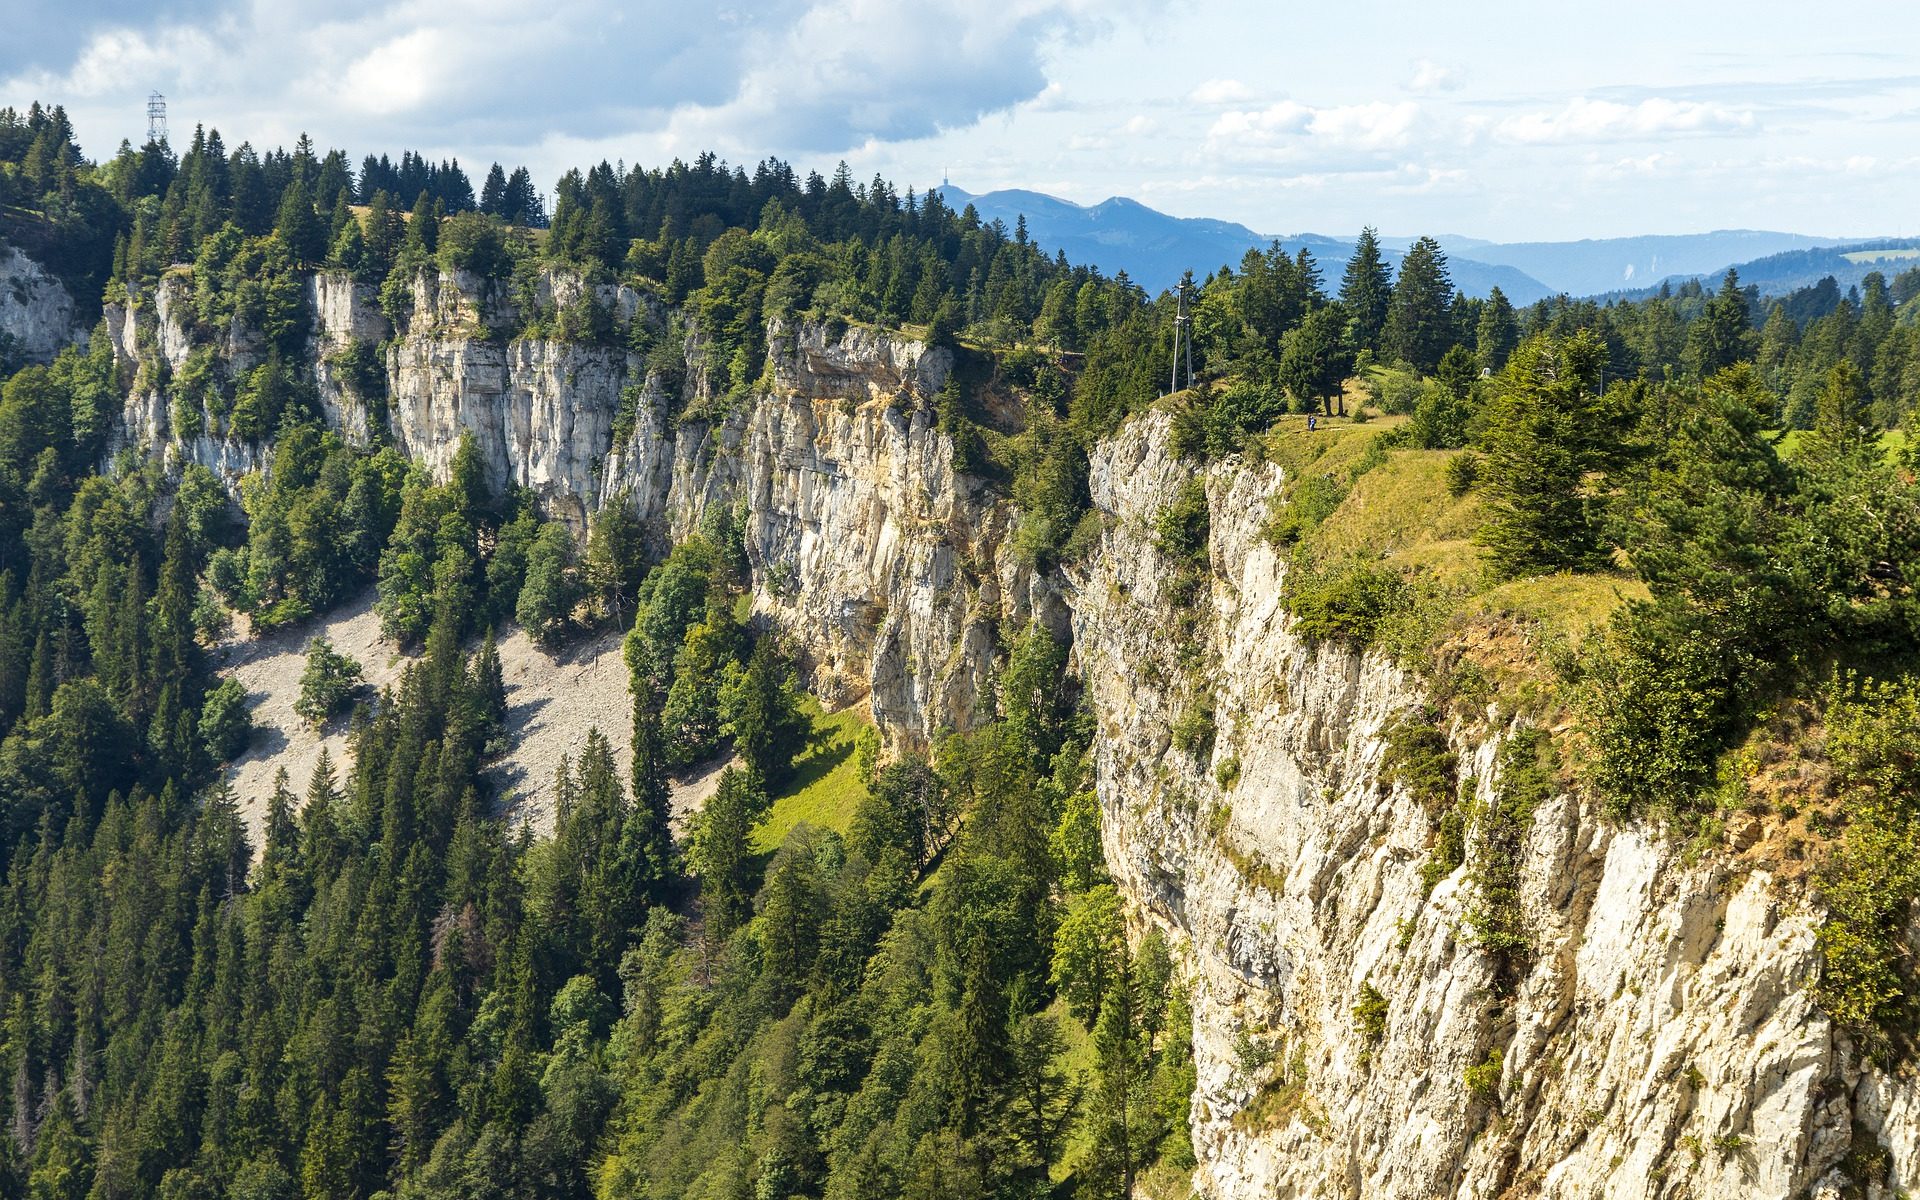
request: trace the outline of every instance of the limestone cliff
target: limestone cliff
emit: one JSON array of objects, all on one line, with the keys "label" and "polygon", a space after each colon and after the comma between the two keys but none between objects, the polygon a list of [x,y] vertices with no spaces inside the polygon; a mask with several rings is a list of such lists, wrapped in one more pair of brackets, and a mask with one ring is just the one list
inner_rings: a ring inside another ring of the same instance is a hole
[{"label": "limestone cliff", "polygon": [[[511,335],[518,317],[504,284],[459,273],[420,273],[396,329],[389,325],[368,288],[329,271],[307,279],[310,366],[327,423],[356,442],[379,432],[437,476],[444,476],[463,435],[472,437],[493,485],[528,487],[548,513],[583,529],[590,514],[609,502],[631,505],[664,545],[697,529],[712,508],[742,510],[757,612],[794,637],[813,688],[832,704],[866,700],[890,742],[925,745],[942,728],[967,728],[987,694],[1004,621],[1018,628],[1036,616],[1064,633],[1067,619],[1054,584],[1011,553],[1012,509],[982,481],[953,473],[951,442],[937,429],[928,402],[950,370],[950,355],[895,335],[861,327],[771,326],[769,370],[749,396],[718,404],[704,383],[699,337],[687,339],[688,388],[703,416],[683,416],[687,396],[670,395],[637,355],[621,348]],[[203,413],[204,431],[181,437],[174,429],[165,382],[200,345],[211,345],[230,377],[257,365],[263,351],[245,329],[207,331],[192,322],[189,277],[176,269],[148,296],[108,308],[108,327],[121,357],[136,370],[117,446],[199,463],[233,477],[265,465],[266,447],[217,434],[219,420]],[[355,343],[384,343],[386,426],[344,376],[337,356]],[[627,289],[602,285],[594,296],[621,323],[663,320],[656,304]],[[576,300],[586,285],[562,273],[543,277],[534,302],[550,308]],[[615,445],[615,424],[629,393],[632,429]]]},{"label": "limestone cliff", "polygon": [[[1179,617],[1167,598],[1178,569],[1158,556],[1149,527],[1194,469],[1169,453],[1165,418],[1137,421],[1094,455],[1093,498],[1112,517],[1102,548],[1076,582],[1073,621],[1080,663],[1099,722],[1098,767],[1106,856],[1125,894],[1191,951],[1198,1085],[1192,1111],[1200,1194],[1210,1197],[1839,1197],[1849,1178],[1875,1196],[1920,1177],[1920,1122],[1913,1083],[1866,1065],[1814,1003],[1816,910],[1761,871],[1737,872],[1711,855],[1692,863],[1659,830],[1609,821],[1570,794],[1538,804],[1517,849],[1522,919],[1531,948],[1509,980],[1469,927],[1475,887],[1463,865],[1425,894],[1420,872],[1434,828],[1423,806],[1383,779],[1384,729],[1423,700],[1418,683],[1383,658],[1296,640],[1279,606],[1286,561],[1258,534],[1281,479],[1275,466],[1216,465],[1207,474],[1213,541],[1196,657],[1163,635]],[[1514,725],[1498,718],[1486,728],[1456,726],[1452,746],[1484,802],[1500,787],[1499,751]],[[1206,762],[1171,744],[1167,731],[1197,695],[1213,699],[1219,732]],[[1354,1013],[1369,987],[1386,1005],[1370,1029]]]},{"label": "limestone cliff", "polygon": [[74,300],[65,287],[33,260],[11,246],[0,244],[0,336],[18,361],[42,363],[52,359],[61,348],[78,340],[84,334]]}]

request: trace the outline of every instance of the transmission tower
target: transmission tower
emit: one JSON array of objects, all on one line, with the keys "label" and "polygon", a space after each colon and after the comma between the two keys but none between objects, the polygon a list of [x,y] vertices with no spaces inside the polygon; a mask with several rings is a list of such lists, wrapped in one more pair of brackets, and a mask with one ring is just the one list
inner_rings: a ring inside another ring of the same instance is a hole
[{"label": "transmission tower", "polygon": [[147,139],[149,143],[163,142],[167,140],[167,118],[165,97],[156,91],[150,94],[147,103]]},{"label": "transmission tower", "polygon": [[1188,296],[1192,287],[1191,272],[1186,272],[1176,287],[1176,306],[1173,357],[1169,392],[1178,392],[1181,387],[1180,380],[1183,364],[1188,388],[1193,385],[1191,323],[1192,319],[1188,306]]}]

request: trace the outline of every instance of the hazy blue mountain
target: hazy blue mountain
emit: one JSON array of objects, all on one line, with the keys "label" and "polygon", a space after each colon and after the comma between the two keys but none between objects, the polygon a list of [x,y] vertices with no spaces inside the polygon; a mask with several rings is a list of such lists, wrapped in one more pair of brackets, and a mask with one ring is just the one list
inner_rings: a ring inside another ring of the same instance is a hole
[{"label": "hazy blue mountain", "polygon": [[1469,253],[1480,261],[1518,268],[1558,290],[1576,296],[1640,289],[1670,278],[1721,272],[1730,264],[1854,240],[1752,230],[1723,230],[1700,234],[1643,236],[1561,242],[1488,243],[1471,239],[1441,238],[1449,252]]},{"label": "hazy blue mountain", "polygon": [[[1645,293],[1663,280],[1720,275],[1731,264],[1739,264],[1744,279],[1752,269],[1764,290],[1789,290],[1831,274],[1847,286],[1875,267],[1838,256],[1852,247],[1905,245],[1896,239],[1827,238],[1773,231],[1723,230],[1700,234],[1643,236],[1556,242],[1497,243],[1461,235],[1440,235],[1458,288],[1479,296],[1497,285],[1518,305],[1563,292],[1574,296]],[[1238,262],[1248,248],[1267,246],[1275,237],[1229,221],[1176,217],[1119,196],[1088,207],[1033,191],[1012,189],[974,195],[947,184],[942,197],[957,209],[972,203],[984,221],[999,219],[1011,228],[1024,213],[1032,237],[1045,248],[1063,250],[1072,261],[1094,264],[1110,274],[1122,270],[1152,290],[1170,286],[1186,268],[1199,274]],[[1352,249],[1352,237],[1306,233],[1278,236],[1288,250],[1310,249],[1331,283]],[[1415,238],[1383,235],[1382,244],[1393,264]]]},{"label": "hazy blue mountain", "polygon": [[[1275,238],[1236,223],[1210,219],[1175,217],[1120,196],[1087,207],[1040,193],[1014,189],[974,195],[948,184],[940,190],[944,201],[958,210],[971,203],[984,221],[1001,220],[1011,229],[1024,214],[1031,237],[1046,249],[1064,251],[1071,261],[1095,265],[1110,274],[1122,271],[1152,291],[1171,286],[1187,268],[1201,276],[1224,265],[1237,265],[1248,249],[1267,247]],[[1556,291],[1518,268],[1453,255],[1450,249],[1450,264],[1455,285],[1469,294],[1484,295],[1497,284],[1515,304],[1526,304]],[[1280,235],[1277,239],[1291,252],[1306,247],[1319,263],[1331,286],[1336,285],[1340,271],[1352,249],[1352,238],[1310,234]],[[1397,267],[1399,255],[1411,238],[1387,247],[1389,263]]]},{"label": "hazy blue mountain", "polygon": [[1758,288],[1763,295],[1780,295],[1817,284],[1828,276],[1834,278],[1841,293],[1859,284],[1867,274],[1878,271],[1890,281],[1903,271],[1920,266],[1920,238],[1881,238],[1850,241],[1837,245],[1791,250],[1747,261],[1720,266],[1711,270],[1668,276],[1658,284],[1636,289],[1621,289],[1608,295],[1634,300],[1651,295],[1662,286],[1673,286],[1695,278],[1710,286],[1717,286],[1729,267],[1738,272],[1741,284]]}]

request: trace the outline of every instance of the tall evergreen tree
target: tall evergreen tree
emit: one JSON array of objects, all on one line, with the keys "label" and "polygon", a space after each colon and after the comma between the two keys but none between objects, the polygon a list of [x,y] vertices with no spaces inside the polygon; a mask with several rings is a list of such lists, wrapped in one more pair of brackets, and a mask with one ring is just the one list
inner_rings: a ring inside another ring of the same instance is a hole
[{"label": "tall evergreen tree", "polygon": [[1374,227],[1367,226],[1362,229],[1343,275],[1340,299],[1349,319],[1349,340],[1355,349],[1378,350],[1387,319],[1392,292],[1392,281]]},{"label": "tall evergreen tree", "polygon": [[316,210],[305,182],[297,177],[286,189],[279,206],[275,230],[296,264],[302,266],[316,266],[325,262],[328,248],[328,229]]},{"label": "tall evergreen tree", "polygon": [[1443,251],[1433,238],[1421,236],[1404,255],[1391,292],[1386,323],[1381,335],[1381,348],[1389,357],[1405,362],[1425,375],[1432,372],[1453,340],[1452,311],[1454,292]]}]

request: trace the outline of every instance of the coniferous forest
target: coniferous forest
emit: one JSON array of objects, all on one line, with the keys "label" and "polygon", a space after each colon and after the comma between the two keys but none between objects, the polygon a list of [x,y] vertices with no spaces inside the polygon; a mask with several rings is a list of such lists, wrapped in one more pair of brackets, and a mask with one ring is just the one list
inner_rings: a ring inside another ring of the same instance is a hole
[{"label": "coniferous forest", "polygon": [[[1737,802],[1729,764],[1814,711],[1831,780],[1823,1001],[1864,1043],[1898,1055],[1919,1016],[1903,929],[1916,895],[1920,496],[1909,426],[1920,397],[1920,271],[1763,297],[1734,277],[1611,304],[1562,297],[1526,308],[1454,291],[1439,244],[1423,238],[1391,273],[1370,230],[1347,264],[1260,250],[1192,282],[1195,385],[1165,399],[1177,299],[1047,254],[1026,234],[888,183],[716,160],[570,172],[544,195],[524,169],[492,165],[478,188],[457,161],[227,145],[217,130],[87,159],[60,108],[0,112],[0,238],[55,274],[94,317],[184,272],[199,328],[259,330],[268,352],[244,371],[208,350],[162,380],[175,432],[264,446],[265,469],[238,481],[112,449],[134,371],[101,328],[45,364],[0,343],[0,1192],[42,1200],[1124,1196],[1174,1193],[1191,1167],[1192,1019],[1177,947],[1126,911],[1102,860],[1093,721],[1068,643],[1039,626],[1004,629],[992,713],[915,751],[862,737],[859,800],[843,833],[803,825],[770,851],[751,840],[809,737],[796,652],[782,631],[743,618],[755,577],[736,512],[659,553],[621,504],[577,534],[520,490],[491,490],[469,444],[438,479],[382,435],[385,348],[361,343],[332,365],[372,414],[365,440],[329,429],[318,411],[303,277],[345,271],[400,315],[423,271],[497,279],[519,299],[511,337],[630,348],[666,383],[682,421],[719,419],[761,389],[779,327],[800,321],[897,329],[954,354],[953,379],[929,404],[954,468],[1013,500],[1018,554],[1038,572],[1069,570],[1099,544],[1088,451],[1142,412],[1170,410],[1178,452],[1194,465],[1284,457],[1288,417],[1311,411],[1367,443],[1349,462],[1298,470],[1268,535],[1298,581],[1282,599],[1300,637],[1389,653],[1464,707],[1500,688],[1444,652],[1448,621],[1515,579],[1603,580],[1629,597],[1590,632],[1542,652],[1541,683],[1579,723],[1582,780],[1616,815],[1710,840]],[[215,671],[214,647],[235,629],[297,628],[371,586],[384,631],[411,656],[398,684],[374,694],[323,640],[309,652],[303,716],[348,727],[352,758],[279,783],[253,835],[223,770],[250,742],[245,692]],[[630,761],[599,730],[560,768],[552,836],[534,836],[489,775],[508,728],[497,638],[512,624],[550,648],[621,630],[631,679]],[[1336,545],[1327,518],[1416,452],[1446,452],[1445,492],[1477,507],[1469,573],[1429,572]],[[1477,945],[1520,953],[1495,838],[1460,839],[1469,814],[1440,812],[1432,863],[1478,881]],[[1191,595],[1209,571],[1205,491],[1163,512],[1154,537]],[[681,837],[669,829],[669,777],[726,750],[738,759]],[[557,306],[536,285],[555,268],[656,298],[662,321],[623,318],[588,290]],[[1392,734],[1400,779],[1454,777],[1434,711]],[[1202,757],[1214,717],[1198,708],[1171,743]],[[1021,398],[1017,422],[983,401],[990,386]]]}]

